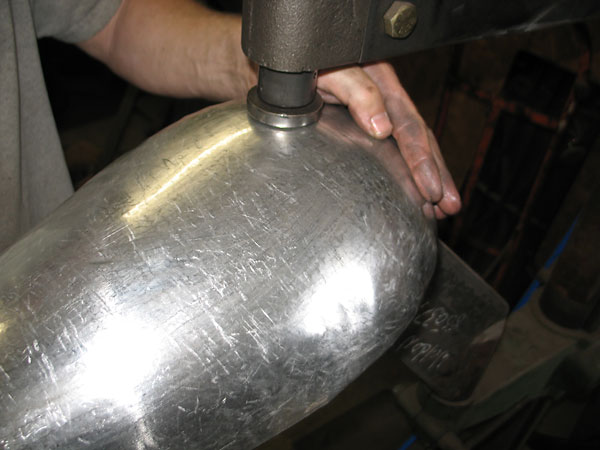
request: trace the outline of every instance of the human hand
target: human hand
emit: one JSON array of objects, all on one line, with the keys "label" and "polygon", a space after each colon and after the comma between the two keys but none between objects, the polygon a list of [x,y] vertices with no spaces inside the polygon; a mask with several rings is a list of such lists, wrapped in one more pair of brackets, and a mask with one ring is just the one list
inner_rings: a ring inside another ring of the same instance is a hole
[{"label": "human hand", "polygon": [[410,170],[415,183],[424,199],[432,205],[435,217],[441,219],[457,213],[461,206],[460,196],[444,161],[434,135],[424,122],[410,98],[400,83],[392,66],[384,61],[360,66],[356,65],[319,73],[317,87],[325,102],[346,105],[357,124],[374,138],[383,139],[393,135]]}]

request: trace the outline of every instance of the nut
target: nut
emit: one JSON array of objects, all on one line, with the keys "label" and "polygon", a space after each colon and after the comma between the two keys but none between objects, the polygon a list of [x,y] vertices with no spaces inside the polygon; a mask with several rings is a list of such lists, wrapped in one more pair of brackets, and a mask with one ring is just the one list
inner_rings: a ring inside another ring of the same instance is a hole
[{"label": "nut", "polygon": [[394,1],[384,15],[384,24],[386,34],[394,38],[404,39],[410,35],[416,26],[417,20],[417,7],[412,3],[404,1]]}]

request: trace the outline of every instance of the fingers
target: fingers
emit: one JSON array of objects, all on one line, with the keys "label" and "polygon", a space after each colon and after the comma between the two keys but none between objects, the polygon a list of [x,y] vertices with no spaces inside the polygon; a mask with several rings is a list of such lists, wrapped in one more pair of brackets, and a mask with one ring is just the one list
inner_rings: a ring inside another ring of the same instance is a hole
[{"label": "fingers", "polygon": [[425,123],[408,95],[400,83],[392,66],[388,63],[378,62],[360,67],[352,66],[319,74],[318,89],[326,102],[345,104],[358,125],[373,137],[385,138],[392,134],[423,198],[432,206],[424,209],[425,214],[440,219],[458,212],[461,206],[460,197],[444,161],[435,138]]},{"label": "fingers", "polygon": [[379,139],[387,138],[392,133],[392,124],[387,113],[383,97],[378,87],[364,70],[357,66],[352,66],[321,73],[319,76],[317,85],[324,100],[330,103],[341,103],[347,106],[356,123],[365,131],[372,136]]},{"label": "fingers", "polygon": [[400,83],[394,69],[390,64],[381,62],[363,66],[365,71],[379,88],[385,99],[385,105],[393,125],[393,135],[421,193],[428,201],[435,205],[433,209],[435,216],[439,219],[458,213],[461,206],[460,196],[450,173],[447,168],[435,137],[423,120],[414,104]]},{"label": "fingers", "polygon": [[443,214],[448,215],[455,215],[461,210],[461,202],[460,195],[456,187],[452,177],[444,161],[438,144],[432,131],[428,129],[428,135],[433,157],[439,170],[443,195],[441,200],[437,203],[436,207],[440,209]]},{"label": "fingers", "polygon": [[383,94],[385,101],[385,105],[393,125],[392,133],[397,142],[401,152],[413,175],[414,180],[425,199],[432,203],[437,203],[441,201],[444,194],[439,170],[433,156],[427,127],[410,98],[400,83],[392,66],[387,63],[377,63],[364,66],[364,70],[372,78]]},{"label": "fingers", "polygon": [[[419,120],[411,117],[402,118],[402,125],[395,127],[393,133],[394,137],[420,191],[426,200],[434,204],[440,202],[443,197],[443,190],[439,170],[433,158],[425,124]],[[402,113],[396,112],[397,106],[390,106],[390,114],[396,124],[399,117]]]}]

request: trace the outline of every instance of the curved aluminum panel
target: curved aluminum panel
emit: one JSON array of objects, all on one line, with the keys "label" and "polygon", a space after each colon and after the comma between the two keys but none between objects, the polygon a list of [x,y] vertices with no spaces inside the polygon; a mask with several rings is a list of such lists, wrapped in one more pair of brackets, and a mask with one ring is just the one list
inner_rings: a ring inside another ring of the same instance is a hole
[{"label": "curved aluminum panel", "polygon": [[243,104],[228,104],[207,109],[170,127],[100,173],[39,226],[0,256],[0,444],[5,448],[187,448],[220,449],[249,448],[263,442],[329,401],[388,347],[408,325],[413,316],[434,268],[436,243],[432,222],[423,217],[417,192],[392,141],[373,141],[358,130],[343,108],[327,107],[318,125],[284,132],[250,122]]}]

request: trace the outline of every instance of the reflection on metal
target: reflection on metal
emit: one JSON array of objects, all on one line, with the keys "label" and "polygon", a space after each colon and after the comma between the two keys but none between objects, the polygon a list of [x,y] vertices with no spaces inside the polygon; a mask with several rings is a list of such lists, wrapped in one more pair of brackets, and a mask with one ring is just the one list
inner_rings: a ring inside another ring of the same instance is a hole
[{"label": "reflection on metal", "polygon": [[132,217],[145,207],[159,195],[183,178],[188,171],[199,164],[201,160],[209,156],[215,151],[233,142],[237,138],[251,131],[250,126],[236,132],[234,132],[211,145],[195,157],[172,176],[161,186],[154,192],[137,204],[123,216],[127,218]]},{"label": "reflection on metal", "polygon": [[368,264],[361,265],[351,262],[340,270],[333,270],[331,274],[324,273],[322,281],[314,286],[309,293],[307,301],[303,302],[305,306],[300,311],[299,318],[303,328],[308,335],[323,335],[328,329],[345,328],[353,330],[361,326],[363,318],[374,313],[375,302],[373,282]]},{"label": "reflection on metal", "polygon": [[205,110],[171,126],[96,176],[51,216],[0,257],[0,447],[12,449],[83,448],[235,449],[255,447],[326,403],[396,340],[414,316],[435,265],[436,241],[432,222],[422,215],[422,201],[393,142],[371,140],[355,126],[344,108],[327,107],[319,124],[285,132],[250,121],[243,104],[227,104]]},{"label": "reflection on metal", "polygon": [[[135,317],[130,319],[125,317],[108,317],[86,346],[86,351],[81,360],[83,369],[75,377],[77,386],[81,388],[81,399],[89,401],[106,400],[116,403],[125,408],[134,408],[139,400],[135,387],[142,384],[147,376],[155,373],[157,361],[162,349],[160,330],[153,330],[141,323]],[[117,372],[114,367],[120,368]]]}]

